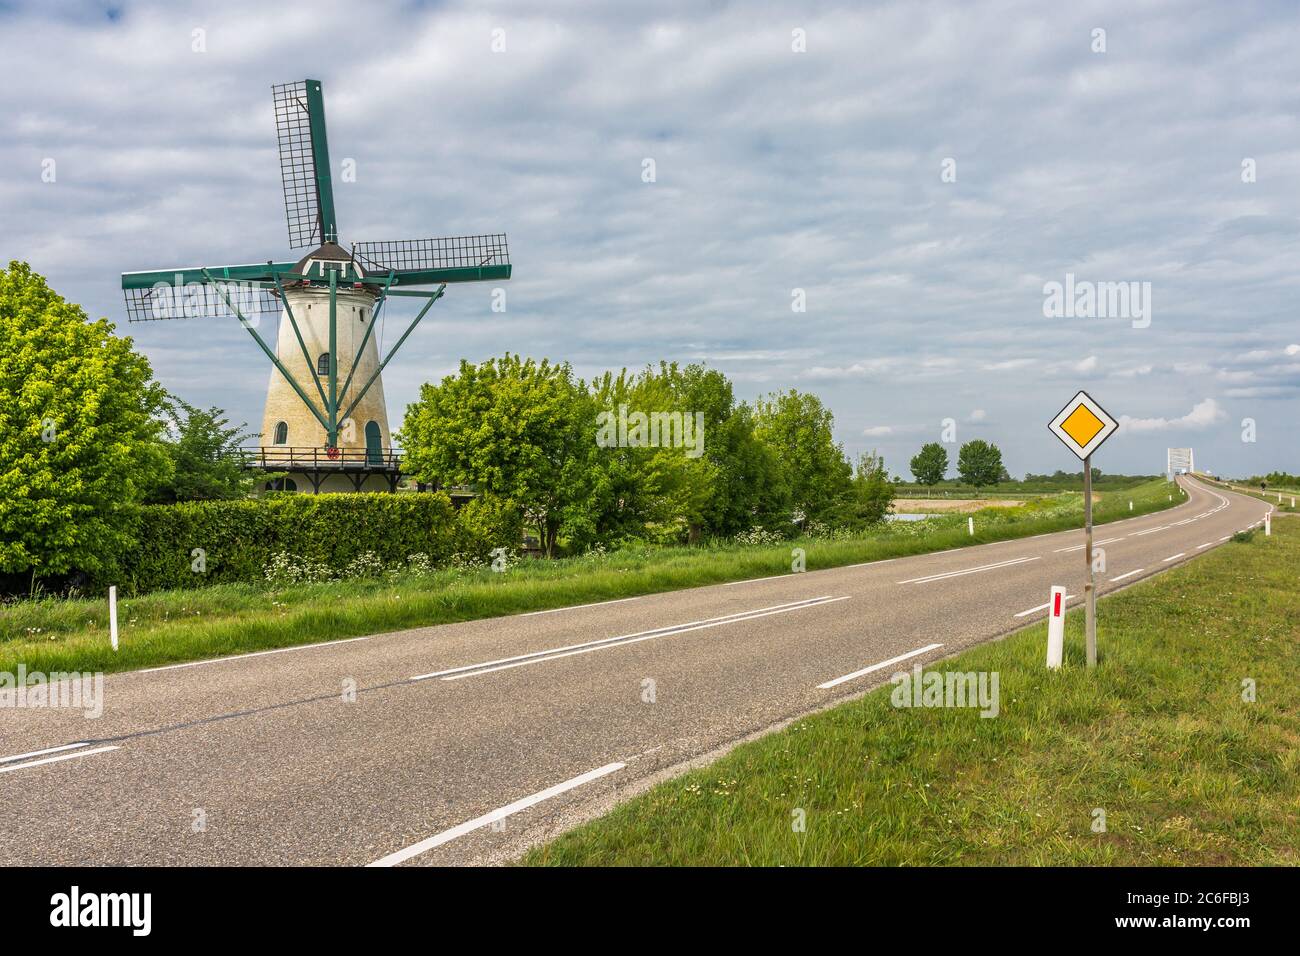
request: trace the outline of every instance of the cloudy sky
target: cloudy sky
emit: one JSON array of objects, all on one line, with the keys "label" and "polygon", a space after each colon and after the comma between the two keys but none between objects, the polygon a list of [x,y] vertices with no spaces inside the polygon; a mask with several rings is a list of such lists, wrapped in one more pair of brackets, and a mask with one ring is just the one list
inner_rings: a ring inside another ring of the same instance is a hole
[{"label": "cloudy sky", "polygon": [[[1287,4],[1217,3],[545,3],[0,3],[0,211],[3,259],[24,259],[93,316],[108,315],[150,358],[161,381],[184,398],[258,425],[270,366],[233,319],[126,324],[118,286],[120,271],[289,259],[269,85],[309,77],[323,80],[333,162],[355,161],[356,182],[335,185],[343,242],[507,231],[515,268],[504,313],[492,312],[489,284],[452,286],[384,375],[393,426],[422,382],[504,350],[571,361],[580,375],[667,359],[705,362],[728,373],[742,398],[794,386],[823,396],[849,453],[878,448],[895,473],[952,418],[959,440],[981,437],[1001,444],[1012,473],[1078,467],[1044,426],[1079,387],[1125,422],[1095,462],[1105,471],[1159,472],[1168,445],[1195,447],[1198,464],[1229,475],[1300,467],[1300,189],[1300,15]],[[1076,290],[1090,283],[1139,283],[1128,314],[1045,314],[1045,289],[1068,278]],[[394,341],[413,305],[389,313],[385,341]]]}]

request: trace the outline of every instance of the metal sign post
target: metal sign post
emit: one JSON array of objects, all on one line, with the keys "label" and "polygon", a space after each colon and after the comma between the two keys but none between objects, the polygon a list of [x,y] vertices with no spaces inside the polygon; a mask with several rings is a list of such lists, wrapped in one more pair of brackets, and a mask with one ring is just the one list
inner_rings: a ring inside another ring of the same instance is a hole
[{"label": "metal sign post", "polygon": [[1093,554],[1092,483],[1091,468],[1091,454],[1084,458],[1084,486],[1085,558],[1087,565],[1087,577],[1085,587],[1085,619],[1087,667],[1092,668],[1096,666],[1097,658],[1096,623],[1096,599]]},{"label": "metal sign post", "polygon": [[1118,427],[1118,422],[1112,417],[1084,391],[1080,391],[1057,415],[1049,424],[1049,428],[1083,463],[1083,481],[1086,578],[1085,589],[1085,626],[1087,667],[1095,668],[1097,661],[1096,614],[1096,597],[1093,546],[1093,516],[1091,455]]}]

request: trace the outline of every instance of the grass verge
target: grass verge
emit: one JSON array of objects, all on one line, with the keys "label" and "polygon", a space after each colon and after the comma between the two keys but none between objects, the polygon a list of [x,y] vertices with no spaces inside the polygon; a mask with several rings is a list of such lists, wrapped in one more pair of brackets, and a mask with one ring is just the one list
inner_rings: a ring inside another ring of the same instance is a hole
[{"label": "grass verge", "polygon": [[[1269,538],[1254,534],[1102,601],[1099,612],[1100,667],[1090,675],[1083,666],[1082,611],[1067,616],[1066,667],[1054,674],[1044,668],[1045,624],[937,664],[934,670],[999,672],[1000,714],[983,720],[975,709],[893,708],[890,685],[738,748],[713,764],[656,787],[525,857],[528,864],[575,865],[1228,865],[1300,863],[1300,600],[1294,569],[1300,565],[1300,522],[1280,521]],[[1243,681],[1254,681],[1256,700],[1243,701]],[[791,826],[799,810],[806,818],[804,833]]]},{"label": "grass verge", "polygon": [[[1273,505],[1276,511],[1287,513],[1300,513],[1300,491],[1289,489],[1273,489],[1263,493],[1256,487],[1235,483],[1213,480],[1197,476],[1201,482],[1212,486],[1250,496]],[[1293,500],[1299,503],[1293,505]]]},{"label": "grass verge", "polygon": [[[525,561],[506,573],[438,571],[428,575],[320,582],[273,590],[255,584],[234,584],[152,593],[119,601],[119,651],[109,646],[106,599],[47,599],[18,602],[0,608],[0,671],[14,672],[20,662],[30,671],[118,671],[395,630],[546,609],[790,572],[792,548],[804,548],[809,571],[1068,529],[1080,526],[1081,494],[1040,498],[1021,507],[976,512],[974,537],[967,532],[967,514],[944,516],[921,522],[892,522],[862,537],[841,540],[809,539],[757,546],[726,545],[631,550],[552,562]],[[1093,510],[1098,523],[1165,509],[1181,499],[1161,480],[1105,496]]]}]

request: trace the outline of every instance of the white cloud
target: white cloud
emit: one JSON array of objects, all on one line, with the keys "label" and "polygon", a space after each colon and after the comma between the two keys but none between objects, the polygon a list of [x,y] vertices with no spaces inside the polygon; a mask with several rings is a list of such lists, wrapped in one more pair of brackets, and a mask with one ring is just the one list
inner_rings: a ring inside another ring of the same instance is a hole
[{"label": "white cloud", "polygon": [[1126,415],[1120,417],[1121,432],[1149,432],[1171,430],[1193,430],[1206,428],[1227,418],[1227,412],[1212,398],[1207,398],[1195,404],[1189,413],[1178,418],[1134,418]]},{"label": "white cloud", "polygon": [[892,426],[884,425],[874,426],[863,429],[861,434],[865,437],[886,437],[894,434],[895,430]]},{"label": "white cloud", "polygon": [[969,421],[974,422],[980,422],[985,420],[986,416],[986,411],[981,408],[973,410],[970,414]]}]

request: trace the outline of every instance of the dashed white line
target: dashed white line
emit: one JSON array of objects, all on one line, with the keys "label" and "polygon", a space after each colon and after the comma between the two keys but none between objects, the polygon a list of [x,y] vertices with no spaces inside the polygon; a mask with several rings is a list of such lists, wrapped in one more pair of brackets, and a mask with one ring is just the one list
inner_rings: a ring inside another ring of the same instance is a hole
[{"label": "dashed white line", "polygon": [[785,572],[781,574],[751,579],[747,579],[738,581],[724,582],[723,586],[735,586],[768,581],[778,579],[795,577],[801,572]]},{"label": "dashed white line", "polygon": [[0,773],[4,773],[31,768],[38,766],[120,749],[118,746],[105,746],[86,750],[79,750],[69,753],[64,753],[54,756],[46,757],[42,759],[0,767]]},{"label": "dashed white line", "polygon": [[1186,552],[1181,552],[1174,555],[1162,559],[1162,563],[1169,562],[1185,556]]},{"label": "dashed white line", "polygon": [[998,569],[1034,561],[1040,560],[1042,556],[1023,557],[976,567],[904,580],[896,583],[903,584],[921,584],[984,571]]},{"label": "dashed white line", "polygon": [[78,742],[10,756],[0,757],[0,764],[5,763],[24,760],[30,758],[77,748],[89,746],[89,742]]},{"label": "dashed white line", "polygon": [[[1056,549],[1053,553],[1061,553],[1082,550],[1086,547],[1086,544],[1082,544],[1060,549]],[[1111,538],[1093,542],[1094,547],[1123,540],[1122,538]]]},{"label": "dashed white line", "polygon": [[436,678],[455,680],[591,652],[625,646],[647,640],[736,623],[846,600],[848,596],[834,597],[827,595],[795,602],[738,612],[718,617],[553,648],[500,659],[455,667],[409,678],[414,681]]},{"label": "dashed white line", "polygon": [[233,655],[143,669],[138,673],[149,673],[168,670],[231,662],[251,658],[289,652],[344,644],[368,640],[369,636],[359,637],[314,643],[243,654]]},{"label": "dashed white line", "polygon": [[944,646],[942,643],[933,643],[925,646],[842,676],[818,685],[818,689],[829,689],[846,682],[882,669],[902,661],[928,652]]},{"label": "dashed white line", "polygon": [[1145,568],[1139,568],[1112,578],[1109,581],[1114,582],[1119,581],[1143,572]]},{"label": "dashed white line", "polygon": [[524,613],[517,615],[521,617],[548,614],[587,608],[603,606],[639,600],[640,596],[632,597],[565,607],[548,609]]},{"label": "dashed white line", "polygon": [[622,762],[614,762],[587,772],[466,822],[370,863],[368,867],[392,867],[483,827],[600,778],[623,769],[627,765]]},{"label": "dashed white line", "polygon": [[1170,526],[1162,526],[1134,533],[1127,536],[1128,537],[1134,537],[1141,536],[1160,531],[1165,530]]},{"label": "dashed white line", "polygon": [[1212,546],[1213,542],[1207,542],[1196,546],[1196,550],[1204,549]]}]

